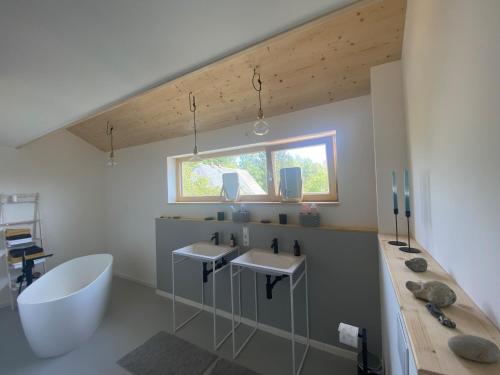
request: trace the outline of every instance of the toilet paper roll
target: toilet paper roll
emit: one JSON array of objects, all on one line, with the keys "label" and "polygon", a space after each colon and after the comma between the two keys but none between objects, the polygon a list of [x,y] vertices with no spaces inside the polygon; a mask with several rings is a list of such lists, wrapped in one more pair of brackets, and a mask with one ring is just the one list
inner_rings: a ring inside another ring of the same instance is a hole
[{"label": "toilet paper roll", "polygon": [[344,344],[352,347],[357,348],[358,346],[358,335],[359,329],[358,327],[343,323],[340,323],[338,328],[339,334],[339,341]]}]

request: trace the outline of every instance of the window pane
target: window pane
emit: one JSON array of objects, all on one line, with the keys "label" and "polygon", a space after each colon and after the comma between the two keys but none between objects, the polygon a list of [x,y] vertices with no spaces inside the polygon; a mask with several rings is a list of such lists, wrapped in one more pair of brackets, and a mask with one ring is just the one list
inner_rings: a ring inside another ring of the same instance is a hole
[{"label": "window pane", "polygon": [[279,172],[281,168],[296,167],[300,167],[302,172],[303,188],[304,194],[329,194],[329,179],[327,163],[327,154],[325,144],[311,146],[281,150],[273,152],[273,156],[275,173],[274,174],[276,182],[276,191],[278,191],[280,174]]},{"label": "window pane", "polygon": [[266,152],[260,152],[248,153],[237,155],[225,156],[208,158],[195,162],[187,161],[182,163],[182,195],[186,197],[215,196],[219,196],[222,186],[222,173],[238,173],[239,177],[241,195],[260,195],[267,194],[267,169]]}]

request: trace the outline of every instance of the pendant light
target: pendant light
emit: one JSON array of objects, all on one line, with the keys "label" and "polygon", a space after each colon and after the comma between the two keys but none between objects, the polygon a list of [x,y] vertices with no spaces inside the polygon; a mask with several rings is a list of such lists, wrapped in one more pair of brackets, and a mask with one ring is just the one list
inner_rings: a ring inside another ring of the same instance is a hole
[{"label": "pendant light", "polygon": [[189,96],[189,110],[193,113],[193,117],[194,139],[194,143],[193,154],[189,161],[195,162],[200,161],[203,159],[198,155],[197,138],[196,116],[196,105],[195,96],[190,91]]},{"label": "pendant light", "polygon": [[259,103],[259,109],[257,113],[257,118],[258,120],[254,123],[253,127],[253,131],[255,135],[263,136],[267,134],[270,130],[270,126],[264,119],[264,114],[263,114],[261,98],[262,84],[260,73],[257,73],[256,68],[254,69],[252,80],[252,84],[254,88],[258,93]]},{"label": "pendant light", "polygon": [[106,135],[110,138],[110,151],[109,158],[107,162],[107,166],[112,167],[116,166],[118,164],[115,159],[114,150],[113,135],[114,127],[110,125],[109,121],[107,121]]}]

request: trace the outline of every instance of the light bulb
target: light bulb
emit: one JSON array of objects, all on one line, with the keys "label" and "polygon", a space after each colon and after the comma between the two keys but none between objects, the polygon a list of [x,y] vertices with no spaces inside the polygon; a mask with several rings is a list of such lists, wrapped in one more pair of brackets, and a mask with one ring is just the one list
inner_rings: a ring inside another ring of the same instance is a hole
[{"label": "light bulb", "polygon": [[255,135],[262,136],[266,135],[269,132],[271,127],[270,126],[263,118],[259,118],[254,124],[253,127],[254,127],[253,131]]},{"label": "light bulb", "polygon": [[116,161],[112,156],[111,158],[109,158],[106,164],[109,167],[113,167],[117,166],[118,163]]},{"label": "light bulb", "polygon": [[191,158],[190,159],[191,162],[197,162],[202,161],[202,159],[198,154],[197,146],[195,146],[193,150],[193,154]]},{"label": "light bulb", "polygon": [[189,160],[192,162],[199,162],[203,160],[199,155],[195,154],[193,154],[193,155]]}]

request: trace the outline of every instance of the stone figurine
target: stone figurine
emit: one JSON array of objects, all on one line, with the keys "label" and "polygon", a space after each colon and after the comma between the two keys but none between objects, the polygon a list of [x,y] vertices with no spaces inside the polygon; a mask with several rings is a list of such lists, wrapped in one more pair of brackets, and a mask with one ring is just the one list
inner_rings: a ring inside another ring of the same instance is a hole
[{"label": "stone figurine", "polygon": [[428,267],[427,261],[423,258],[414,258],[409,260],[405,261],[405,265],[410,269],[415,272],[425,272],[427,269],[427,265]]},{"label": "stone figurine", "polygon": [[412,292],[415,297],[432,303],[439,307],[444,307],[449,306],[456,302],[457,298],[455,292],[445,284],[441,282],[437,281],[432,281],[424,283],[420,282],[406,281],[406,288]]},{"label": "stone figurine", "polygon": [[473,361],[483,363],[495,363],[499,361],[500,357],[500,350],[496,344],[491,341],[481,337],[470,335],[459,335],[461,336],[456,336],[449,339],[448,344],[449,348],[457,355],[463,358]]}]

